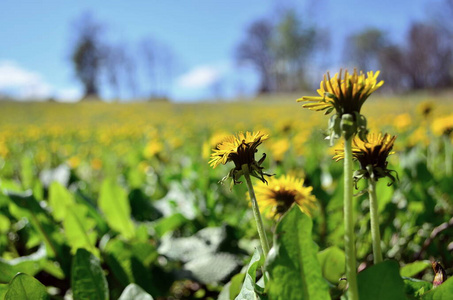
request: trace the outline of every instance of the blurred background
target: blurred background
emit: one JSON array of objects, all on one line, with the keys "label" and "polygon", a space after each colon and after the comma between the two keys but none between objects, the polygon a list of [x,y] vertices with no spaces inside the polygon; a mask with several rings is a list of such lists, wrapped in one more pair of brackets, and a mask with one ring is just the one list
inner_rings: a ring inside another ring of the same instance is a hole
[{"label": "blurred background", "polygon": [[436,90],[450,88],[453,83],[452,43],[453,31],[453,0],[381,1],[365,2],[357,0],[333,1],[326,0],[286,1],[260,0],[219,2],[206,0],[182,1],[148,1],[144,2],[78,1],[70,5],[54,0],[41,2],[20,0],[0,3],[0,39],[3,45],[0,49],[0,95],[1,99],[76,101],[83,99],[102,99],[106,101],[158,100],[191,101],[214,99],[237,99],[262,94],[289,93],[316,88],[327,69],[334,73],[341,68],[368,70],[380,70],[386,83],[383,90],[391,94],[425,89]]}]

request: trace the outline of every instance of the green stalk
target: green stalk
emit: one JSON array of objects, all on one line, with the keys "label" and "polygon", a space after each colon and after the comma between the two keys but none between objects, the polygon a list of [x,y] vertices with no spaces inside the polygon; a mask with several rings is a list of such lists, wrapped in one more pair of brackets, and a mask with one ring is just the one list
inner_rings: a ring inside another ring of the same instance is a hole
[{"label": "green stalk", "polygon": [[242,164],[242,171],[243,171],[251,201],[253,213],[255,219],[258,232],[265,259],[269,251],[269,245],[262,220],[259,208],[254,191],[250,176],[249,169],[247,164]]},{"label": "green stalk", "polygon": [[383,261],[382,253],[380,244],[381,242],[379,226],[378,207],[377,203],[376,186],[376,182],[373,178],[369,178],[369,184],[368,189],[370,205],[370,215],[371,231],[372,241],[373,253],[374,265]]},{"label": "green stalk", "polygon": [[445,155],[445,160],[446,174],[447,176],[451,176],[453,172],[453,166],[452,161],[453,151],[449,136],[448,135],[444,135],[443,137],[444,141]]},{"label": "green stalk", "polygon": [[346,275],[349,286],[348,290],[349,300],[358,300],[358,289],[356,273],[355,237],[354,232],[353,205],[352,201],[353,193],[353,185],[352,181],[353,177],[352,170],[352,137],[346,138],[345,136],[344,147],[344,216],[345,238],[346,271]]}]

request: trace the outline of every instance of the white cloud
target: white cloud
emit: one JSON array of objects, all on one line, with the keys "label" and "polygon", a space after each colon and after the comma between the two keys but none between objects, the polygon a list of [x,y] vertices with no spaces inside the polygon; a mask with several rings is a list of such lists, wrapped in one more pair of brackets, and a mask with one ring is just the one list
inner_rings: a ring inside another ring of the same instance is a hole
[{"label": "white cloud", "polygon": [[52,86],[45,81],[39,73],[24,69],[14,62],[10,61],[0,61],[0,91],[5,92],[10,95],[22,99],[43,99],[52,95]]},{"label": "white cloud", "polygon": [[216,82],[221,77],[223,72],[222,68],[217,66],[211,65],[203,65],[193,68],[193,69],[177,78],[177,85],[182,88],[199,89],[206,88]]},{"label": "white cloud", "polygon": [[63,88],[65,89],[58,90],[56,93],[56,97],[59,101],[64,102],[76,102],[81,99],[82,95],[80,89],[74,88]]}]

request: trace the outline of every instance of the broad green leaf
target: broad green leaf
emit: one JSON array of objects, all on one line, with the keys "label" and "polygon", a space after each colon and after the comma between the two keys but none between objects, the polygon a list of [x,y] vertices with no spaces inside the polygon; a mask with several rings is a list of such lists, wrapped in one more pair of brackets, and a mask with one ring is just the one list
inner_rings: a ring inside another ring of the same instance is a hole
[{"label": "broad green leaf", "polygon": [[256,284],[256,270],[264,264],[264,255],[262,255],[258,249],[256,249],[248,266],[243,285],[238,296],[237,295],[236,300],[243,300],[241,299],[254,300],[259,299],[256,293],[256,288],[261,289]]},{"label": "broad green leaf", "polygon": [[338,283],[340,279],[344,274],[346,270],[345,261],[345,255],[343,251],[336,246],[332,246],[318,253],[317,257],[321,266],[323,276],[329,281],[334,284]]},{"label": "broad green leaf", "polygon": [[21,193],[9,192],[7,194],[11,201],[9,209],[12,215],[13,215],[19,219],[23,217],[27,218],[39,234],[42,241],[46,244],[48,253],[52,256],[57,258],[65,270],[70,265],[66,253],[63,236],[59,234],[59,229],[55,223],[41,206],[31,193],[30,191]]},{"label": "broad green leaf", "polygon": [[52,209],[52,213],[54,217],[57,221],[63,221],[67,215],[67,211],[68,207],[69,207],[75,203],[73,195],[64,187],[58,182],[53,181],[49,188],[49,205]]},{"label": "broad green leaf", "polygon": [[431,263],[428,261],[415,261],[417,262],[410,263],[401,268],[400,273],[402,277],[411,277],[416,275],[427,268],[431,266]]},{"label": "broad green leaf", "polygon": [[106,179],[103,183],[100,191],[99,202],[98,200],[99,207],[105,216],[109,226],[123,235],[127,239],[134,237],[135,231],[133,222],[131,220],[131,211],[129,201],[125,190],[120,186],[114,183],[112,180]]},{"label": "broad green leaf", "polygon": [[144,290],[139,286],[133,283],[131,283],[126,287],[118,300],[153,300],[153,297]]},{"label": "broad green leaf", "polygon": [[307,215],[303,214],[297,206],[293,206],[277,225],[275,233],[274,245],[269,254],[267,271],[269,272],[270,276],[268,284],[269,288],[269,298],[275,300],[299,299],[316,300],[330,299],[328,288],[328,284],[322,276],[322,270],[317,258],[318,246],[312,241],[312,220]]},{"label": "broad green leaf", "polygon": [[46,287],[42,284],[36,279],[31,276],[24,273],[18,273],[12,280],[9,285],[8,289],[5,295],[4,300],[40,300],[50,299],[47,293]]},{"label": "broad green leaf", "polygon": [[73,254],[78,248],[82,248],[86,249],[97,256],[99,256],[99,250],[95,246],[97,235],[95,229],[96,222],[87,216],[88,209],[84,206],[80,204],[76,204],[67,207],[66,214],[63,223],[64,231],[68,241],[70,242],[71,249]]},{"label": "broad green leaf", "polygon": [[100,265],[99,259],[85,249],[78,249],[74,257],[73,261],[71,279],[71,286],[73,293],[73,299],[76,300],[80,299],[105,300],[109,299],[109,293],[107,281],[103,270]]},{"label": "broad green leaf", "polygon": [[406,299],[404,291],[404,283],[399,273],[399,266],[397,262],[388,260],[370,267],[359,273],[358,278],[359,295],[360,299],[375,300],[397,300]]},{"label": "broad green leaf", "polygon": [[17,273],[25,273],[31,276],[33,276],[42,270],[45,263],[46,255],[46,251],[44,245],[41,246],[37,252],[27,256],[24,256],[9,260],[4,259],[0,257],[0,282],[6,283],[11,281]]},{"label": "broad green leaf", "polygon": [[34,164],[33,159],[31,155],[23,155],[21,161],[21,180],[22,184],[25,189],[31,188],[33,186],[33,182],[35,177],[33,169]]},{"label": "broad green leaf", "polygon": [[453,299],[453,277],[451,277],[448,279],[438,287],[434,288],[430,291],[422,296],[421,300],[446,300]]},{"label": "broad green leaf", "polygon": [[168,217],[162,218],[155,222],[154,228],[155,232],[158,237],[161,237],[166,233],[176,229],[188,221],[182,214],[178,213],[177,213]]},{"label": "broad green leaf", "polygon": [[432,289],[432,283],[425,281],[412,278],[404,277],[403,277],[405,288],[405,293],[409,298],[410,299],[420,299],[420,296]]},{"label": "broad green leaf", "polygon": [[0,215],[0,233],[4,234],[8,232],[10,228],[11,223],[9,219],[5,216],[1,214]]},{"label": "broad green leaf", "polygon": [[221,292],[218,297],[218,300],[234,300],[239,293],[243,284],[245,276],[245,273],[240,273],[235,275],[234,275],[228,283],[224,285],[224,286]]}]

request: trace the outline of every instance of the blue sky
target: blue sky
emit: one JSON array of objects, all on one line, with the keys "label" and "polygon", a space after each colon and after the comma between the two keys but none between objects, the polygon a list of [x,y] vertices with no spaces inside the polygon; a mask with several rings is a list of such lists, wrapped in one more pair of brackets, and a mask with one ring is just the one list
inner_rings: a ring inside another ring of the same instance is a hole
[{"label": "blue sky", "polygon": [[170,97],[182,101],[212,97],[212,84],[217,80],[223,79],[222,95],[233,96],[239,85],[249,93],[255,88],[257,79],[252,70],[236,68],[233,56],[235,47],[244,35],[244,31],[248,24],[260,17],[271,16],[283,6],[295,6],[303,10],[308,21],[328,29],[333,37],[333,48],[339,47],[345,35],[352,30],[356,31],[373,25],[390,32],[394,39],[401,39],[410,21],[423,19],[427,6],[426,1],[416,0],[392,0],[370,1],[348,0],[317,0],[315,5],[308,6],[306,1],[248,0],[205,0],[89,1],[70,1],[52,0],[30,1],[0,1],[0,92],[14,94],[20,98],[52,96],[69,100],[75,99],[81,95],[82,89],[75,78],[70,61],[70,44],[74,37],[72,24],[83,12],[91,12],[95,19],[107,25],[107,40],[133,47],[143,38],[152,37],[168,45],[172,50],[178,63],[178,67],[171,86]]}]

